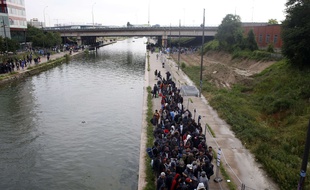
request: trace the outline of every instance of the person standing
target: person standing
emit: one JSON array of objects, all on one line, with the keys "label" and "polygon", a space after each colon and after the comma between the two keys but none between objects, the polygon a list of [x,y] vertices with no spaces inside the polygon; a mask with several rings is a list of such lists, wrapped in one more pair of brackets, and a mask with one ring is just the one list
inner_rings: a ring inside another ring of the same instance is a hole
[{"label": "person standing", "polygon": [[50,57],[50,53],[48,51],[47,53],[47,61],[49,61]]},{"label": "person standing", "polygon": [[155,110],[155,113],[153,115],[153,125],[156,126],[157,126],[160,118],[160,114],[159,114],[158,110]]},{"label": "person standing", "polygon": [[158,75],[157,68],[154,73],[155,77],[155,80],[157,80],[157,73]]},{"label": "person standing", "polygon": [[157,180],[157,190],[164,190],[166,187],[166,177],[165,172],[161,172],[161,173],[158,179]]},{"label": "person standing", "polygon": [[153,95],[151,96],[156,98],[157,97],[158,89],[157,85],[155,83],[153,89]]},{"label": "person standing", "polygon": [[207,172],[203,171],[202,170],[201,175],[199,178],[199,183],[203,183],[205,190],[209,190],[208,181],[209,181],[206,175],[206,173]]}]

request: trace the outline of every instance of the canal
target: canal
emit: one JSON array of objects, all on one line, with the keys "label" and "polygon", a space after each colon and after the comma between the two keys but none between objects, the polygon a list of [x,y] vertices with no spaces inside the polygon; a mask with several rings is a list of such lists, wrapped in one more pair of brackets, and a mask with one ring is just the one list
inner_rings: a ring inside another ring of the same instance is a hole
[{"label": "canal", "polygon": [[94,190],[101,189],[122,190],[129,189],[136,190],[138,182],[139,152],[142,114],[145,56],[146,51],[145,38],[127,39],[99,49],[97,53],[91,53],[87,56],[80,56],[67,63],[19,82],[0,87],[0,189],[55,189]]}]

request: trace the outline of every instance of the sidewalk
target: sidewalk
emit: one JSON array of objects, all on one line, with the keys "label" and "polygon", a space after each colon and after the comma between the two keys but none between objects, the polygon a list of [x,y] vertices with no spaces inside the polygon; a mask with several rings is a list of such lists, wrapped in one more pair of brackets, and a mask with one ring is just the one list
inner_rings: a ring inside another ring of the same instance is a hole
[{"label": "sidewalk", "polygon": [[[51,55],[50,56],[50,60],[48,61],[52,61],[65,56],[67,54],[69,54],[69,51],[67,51],[65,52],[56,53]],[[28,67],[31,66],[36,66],[33,60],[32,59],[32,63],[30,65],[28,62],[27,67],[25,67],[23,71],[21,68],[18,70],[16,70],[16,67],[14,71],[19,73],[23,73],[26,72]],[[38,65],[48,62],[47,57],[48,56],[40,56],[40,63]],[[82,52],[80,51],[76,52],[71,52],[73,53],[69,56],[73,56]],[[33,58],[35,58],[34,56]]]},{"label": "sidewalk", "polygon": [[[184,96],[184,107],[194,113],[193,109],[196,109],[196,120],[200,114],[202,127],[208,124],[217,137],[213,138],[207,130],[206,137],[208,146],[212,146],[216,153],[220,147],[222,151],[221,162],[234,184],[240,189],[242,185],[245,185],[246,189],[257,190],[274,190],[279,189],[268,177],[265,172],[261,169],[259,164],[255,160],[251,153],[243,146],[239,139],[236,138],[227,123],[219,118],[217,114],[208,103],[208,102],[204,97]],[[163,55],[163,59],[165,60],[165,68],[162,68],[162,64],[160,58],[156,59],[156,53],[150,54],[150,71],[146,71],[145,84],[152,87],[157,81],[155,79],[154,72],[156,69],[161,72],[163,77],[168,70],[172,75],[172,77],[178,88],[183,85],[193,86],[193,82],[182,72],[181,67],[178,71],[178,66],[173,60],[167,59],[167,55]],[[216,176],[216,164],[213,160],[215,174],[210,178],[209,185],[210,189],[227,189],[227,182],[224,180],[219,183],[213,181]],[[153,98],[153,109],[160,109],[160,98]],[[146,149],[145,148],[140,150],[142,151]],[[222,179],[224,178],[218,176]]]}]

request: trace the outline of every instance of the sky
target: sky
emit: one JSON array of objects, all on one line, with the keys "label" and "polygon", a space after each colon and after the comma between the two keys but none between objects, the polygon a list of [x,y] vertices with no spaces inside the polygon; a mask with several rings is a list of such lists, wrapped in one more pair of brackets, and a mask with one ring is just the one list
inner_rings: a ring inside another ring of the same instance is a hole
[{"label": "sky", "polygon": [[161,26],[178,26],[180,22],[182,26],[198,26],[203,23],[203,11],[205,8],[205,26],[216,26],[220,25],[223,18],[228,14],[235,14],[240,16],[242,22],[268,22],[269,19],[276,19],[281,23],[285,18],[285,4],[287,0],[197,0],[118,0],[25,0],[26,12],[27,21],[34,18],[38,18],[42,22],[46,21],[46,26],[53,26],[56,24],[69,25],[100,24],[110,26],[124,26],[128,23],[140,25],[149,23],[152,25],[158,24]]}]

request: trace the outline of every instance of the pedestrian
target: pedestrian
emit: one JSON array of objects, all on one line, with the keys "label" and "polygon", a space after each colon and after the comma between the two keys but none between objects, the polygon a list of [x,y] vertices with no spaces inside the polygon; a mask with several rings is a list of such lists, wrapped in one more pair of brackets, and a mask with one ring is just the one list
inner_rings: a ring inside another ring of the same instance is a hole
[{"label": "pedestrian", "polygon": [[21,61],[21,67],[23,71],[24,69],[24,65],[25,67],[24,62],[25,61]]},{"label": "pedestrian", "polygon": [[157,75],[158,73],[157,68],[154,73],[155,77],[155,80],[157,80]]},{"label": "pedestrian", "polygon": [[[206,173],[207,172],[203,171],[202,170],[201,175],[199,178],[199,184],[202,183],[205,189],[208,190],[209,190],[208,181],[209,181],[206,175]],[[198,187],[197,188],[198,190]]]},{"label": "pedestrian", "polygon": [[206,154],[210,161],[211,163],[213,159],[213,150],[212,146],[209,146],[207,151]]},{"label": "pedestrian", "polygon": [[166,187],[166,177],[165,172],[161,172],[161,173],[158,179],[157,180],[157,190],[164,190]]},{"label": "pedestrian", "polygon": [[158,88],[156,84],[155,83],[153,89],[153,93],[152,97],[153,97],[157,98]]},{"label": "pedestrian", "polygon": [[47,56],[47,61],[49,61],[50,57],[50,53],[48,51]]},{"label": "pedestrian", "polygon": [[153,125],[156,126],[157,126],[160,118],[160,114],[159,114],[158,110],[155,110],[155,113],[153,115]]},{"label": "pedestrian", "polygon": [[161,72],[159,70],[157,75],[160,80],[162,80]]}]

